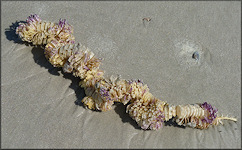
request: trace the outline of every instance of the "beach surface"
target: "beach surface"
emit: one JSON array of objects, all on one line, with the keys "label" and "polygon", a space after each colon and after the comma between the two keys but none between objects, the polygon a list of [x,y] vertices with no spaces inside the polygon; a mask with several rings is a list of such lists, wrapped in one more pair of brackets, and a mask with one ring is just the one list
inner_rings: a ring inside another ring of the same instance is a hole
[{"label": "beach surface", "polygon": [[[133,1],[114,2],[60,1],[3,1],[1,7],[1,116],[1,148],[8,148],[178,148],[241,148],[241,2],[237,1],[209,2],[199,1],[195,2],[187,1],[182,2],[170,1],[137,2]],[[61,17],[74,27],[74,34],[76,41],[88,47],[98,57],[103,58],[101,69],[105,71],[105,76],[118,75],[127,80],[140,79],[149,86],[151,92],[155,97],[174,105],[191,104],[207,102],[216,107],[221,114],[237,118],[237,122],[223,120],[224,125],[212,126],[207,130],[179,127],[169,122],[164,124],[162,129],[155,131],[149,130],[145,131],[140,129],[134,120],[132,120],[126,112],[126,106],[118,103],[114,105],[112,110],[105,112],[92,111],[84,108],[80,101],[85,95],[84,91],[79,85],[80,79],[74,77],[70,74],[63,73],[62,69],[53,67],[45,58],[43,49],[31,46],[22,42],[15,33],[16,26],[20,21],[25,21],[30,14],[38,14],[42,20],[58,22]]]}]

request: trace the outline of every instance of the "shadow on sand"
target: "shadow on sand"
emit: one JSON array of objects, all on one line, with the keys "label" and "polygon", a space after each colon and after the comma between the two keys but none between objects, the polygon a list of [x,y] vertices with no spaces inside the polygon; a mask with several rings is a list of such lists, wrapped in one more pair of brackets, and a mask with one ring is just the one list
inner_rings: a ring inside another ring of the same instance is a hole
[{"label": "shadow on sand", "polygon": [[[53,65],[49,63],[44,54],[44,49],[39,46],[34,46],[30,43],[26,42],[23,42],[16,33],[16,28],[18,27],[19,23],[27,23],[23,21],[21,21],[17,22],[16,20],[16,22],[12,24],[9,28],[5,29],[5,33],[6,37],[9,41],[14,41],[12,42],[20,44],[24,44],[27,46],[33,46],[32,52],[34,61],[39,65],[47,69],[49,73],[53,75],[58,76],[60,75],[60,71],[62,73],[64,78],[72,81],[69,87],[74,90],[76,95],[77,99],[74,103],[77,105],[84,107],[83,103],[80,101],[85,97],[85,93],[84,89],[79,86],[80,78],[74,77],[72,74],[68,73],[64,73],[62,69],[54,67]],[[127,122],[134,126],[135,129],[141,130],[141,129],[133,119],[126,112],[126,106],[120,103],[115,103],[116,107],[114,108],[115,112],[119,114],[119,115],[122,120],[122,122],[127,123]],[[172,121],[171,122],[172,119],[165,123],[165,126],[173,126],[182,128],[186,128],[185,127],[177,125],[177,124]]]}]

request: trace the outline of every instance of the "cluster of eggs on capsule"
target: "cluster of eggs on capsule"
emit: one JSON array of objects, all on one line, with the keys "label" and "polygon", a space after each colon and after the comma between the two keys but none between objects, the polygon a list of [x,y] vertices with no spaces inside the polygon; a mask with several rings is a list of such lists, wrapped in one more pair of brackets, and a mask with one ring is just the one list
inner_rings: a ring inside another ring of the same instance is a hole
[{"label": "cluster of eggs on capsule", "polygon": [[[217,116],[217,109],[207,103],[190,105],[180,105],[176,106],[170,105],[166,102],[160,100],[151,94],[147,85],[140,80],[131,80],[131,81],[112,76],[107,80],[104,76],[104,71],[99,69],[101,62],[100,58],[95,57],[94,53],[80,43],[76,44],[73,34],[73,27],[64,20],[60,19],[59,23],[54,23],[41,20],[38,15],[32,15],[27,18],[26,23],[20,23],[16,30],[16,32],[22,40],[36,45],[44,46],[44,50],[45,56],[54,67],[62,67],[64,72],[69,73],[73,73],[74,76],[81,78],[80,86],[84,88],[86,96],[81,100],[86,108],[95,110],[106,111],[110,110],[115,102],[120,102],[127,106],[126,112],[134,119],[141,128],[145,130],[147,129],[156,130],[162,128],[163,122],[175,118],[176,124],[203,129],[207,128],[210,125],[217,125],[220,120]],[[199,59],[199,54],[194,54],[194,59]]]}]

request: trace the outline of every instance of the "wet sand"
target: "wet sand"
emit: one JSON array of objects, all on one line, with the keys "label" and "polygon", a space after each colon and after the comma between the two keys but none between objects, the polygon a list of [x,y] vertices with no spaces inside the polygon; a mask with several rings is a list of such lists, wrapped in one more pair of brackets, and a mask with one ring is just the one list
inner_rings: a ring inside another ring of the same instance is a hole
[{"label": "wet sand", "polygon": [[[1,86],[1,105],[2,111],[1,126],[2,148],[241,148],[241,6],[241,2],[167,2],[127,2],[83,2],[79,1],[73,2],[20,2],[3,1],[2,5],[1,66],[2,75]],[[62,70],[54,67],[46,60],[42,49],[30,46],[21,42],[14,32],[17,23],[25,20],[31,14],[38,14],[43,20],[58,22],[60,18],[65,19],[74,27],[74,35],[77,41],[88,47],[99,57],[104,58],[101,69],[105,70],[105,76],[118,75],[125,79],[142,79],[144,83],[148,85],[152,94],[158,98],[174,105],[199,103],[208,102],[217,108],[220,113],[237,118],[238,122],[223,121],[224,124],[204,130],[179,127],[166,123],[162,129],[155,131],[147,131],[141,130],[125,111],[125,106],[116,103],[113,110],[106,112],[98,112],[85,109],[80,102],[84,95],[84,91],[78,84],[80,80],[69,74],[64,74]]]}]

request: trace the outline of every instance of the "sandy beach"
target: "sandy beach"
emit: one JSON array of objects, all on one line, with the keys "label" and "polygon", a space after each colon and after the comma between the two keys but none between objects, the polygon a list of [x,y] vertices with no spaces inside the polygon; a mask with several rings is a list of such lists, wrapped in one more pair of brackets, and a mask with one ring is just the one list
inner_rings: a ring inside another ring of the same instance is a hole
[{"label": "sandy beach", "polygon": [[[184,148],[241,148],[241,1],[212,1],[208,2],[200,1],[195,2],[185,1],[181,2],[171,1],[136,2],[132,1],[105,2],[93,1],[46,1],[42,2],[38,1],[3,1],[1,7],[1,99],[1,148],[158,148],[162,149],[169,148],[179,149]],[[73,25],[75,40],[88,47],[98,57],[103,58],[101,69],[105,71],[105,76],[118,75],[125,79],[140,79],[149,86],[151,93],[156,97],[173,105],[191,104],[207,102],[216,107],[221,115],[238,118],[237,122],[223,120],[224,125],[213,126],[205,130],[180,127],[166,122],[161,130],[153,131],[149,130],[143,131],[129,116],[126,112],[126,107],[120,103],[115,104],[112,110],[105,112],[92,111],[84,108],[80,101],[85,95],[83,88],[79,87],[79,79],[67,73],[63,73],[62,69],[53,67],[44,56],[44,50],[38,47],[34,47],[22,42],[14,32],[19,22],[25,21],[30,14],[38,14],[42,20],[57,22],[61,19],[66,19],[68,23]]]}]

